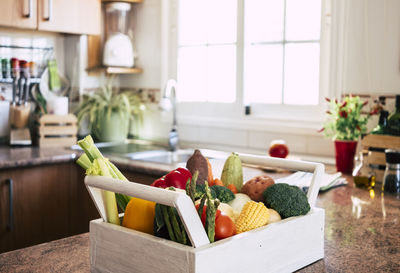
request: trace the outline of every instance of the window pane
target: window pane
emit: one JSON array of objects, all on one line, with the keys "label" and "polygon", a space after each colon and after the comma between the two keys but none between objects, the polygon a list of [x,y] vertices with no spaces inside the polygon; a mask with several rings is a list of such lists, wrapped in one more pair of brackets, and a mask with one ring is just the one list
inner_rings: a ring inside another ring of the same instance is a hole
[{"label": "window pane", "polygon": [[319,97],[319,43],[305,43],[303,44],[287,44],[285,50],[285,64],[284,97],[284,104],[310,105],[317,105]]},{"label": "window pane", "polygon": [[194,0],[183,0],[179,2],[179,45],[196,45],[208,43],[236,43],[236,38],[237,6],[237,1],[229,0],[217,0],[219,1],[205,0],[200,1]]},{"label": "window pane", "polygon": [[246,41],[247,43],[267,41],[276,41],[283,40],[283,33],[284,11],[284,0],[245,0],[245,29]]},{"label": "window pane", "polygon": [[250,46],[246,49],[245,60],[244,95],[246,104],[251,103],[267,103],[276,104],[282,102],[282,52],[283,46],[274,44],[275,45],[262,45]]},{"label": "window pane", "polygon": [[206,95],[205,91],[207,86],[206,78],[207,60],[207,56],[206,47],[184,47],[179,49],[178,57],[177,80],[179,85],[179,89],[177,93],[178,99],[182,101],[206,101]]},{"label": "window pane", "polygon": [[320,38],[321,5],[321,0],[286,0],[286,40],[319,40]]},{"label": "window pane", "polygon": [[216,1],[212,0],[208,0],[209,4],[208,8],[202,19],[202,23],[208,26],[207,33],[208,31],[208,43],[235,43],[236,39],[237,15],[237,1],[231,0],[220,0]]},{"label": "window pane", "polygon": [[206,6],[203,1],[184,0],[179,2],[179,16],[178,20],[179,28],[178,34],[179,32],[179,44],[199,44],[204,43],[207,39],[207,28],[204,27],[204,22],[205,20],[204,15],[206,12]]},{"label": "window pane", "polygon": [[208,65],[206,69],[207,73],[207,97],[208,101],[215,102],[220,102],[231,103],[235,101],[236,97],[236,46],[232,45],[227,45],[223,46],[211,46],[207,48],[207,53]]},{"label": "window pane", "polygon": [[183,47],[179,49],[178,66],[178,77],[179,87],[178,98],[182,101],[200,101],[221,102],[230,103],[235,101],[236,95],[236,47],[233,45],[223,45],[225,46],[191,47]]}]

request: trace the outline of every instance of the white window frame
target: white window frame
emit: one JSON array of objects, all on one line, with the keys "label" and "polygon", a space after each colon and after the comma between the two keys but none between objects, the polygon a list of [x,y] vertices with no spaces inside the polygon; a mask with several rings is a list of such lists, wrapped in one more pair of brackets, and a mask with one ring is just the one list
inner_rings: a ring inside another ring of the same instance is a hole
[{"label": "white window frame", "polygon": [[[341,68],[343,61],[343,35],[344,9],[345,1],[322,0],[320,50],[320,81],[319,104],[315,106],[289,105],[274,105],[270,104],[256,105],[251,105],[251,115],[245,115],[243,96],[244,60],[244,0],[238,0],[237,37],[237,67],[236,90],[236,103],[190,102],[179,102],[178,107],[178,123],[183,124],[192,124],[223,128],[252,129],[262,126],[269,127],[268,131],[316,134],[315,130],[321,127],[326,107],[324,97],[340,97],[342,86],[342,79]],[[183,0],[162,1],[161,40],[162,59],[161,78],[161,87],[170,78],[176,78],[177,74],[178,38],[177,32],[178,8],[178,2]],[[332,11],[334,11],[336,24],[332,26]]]}]

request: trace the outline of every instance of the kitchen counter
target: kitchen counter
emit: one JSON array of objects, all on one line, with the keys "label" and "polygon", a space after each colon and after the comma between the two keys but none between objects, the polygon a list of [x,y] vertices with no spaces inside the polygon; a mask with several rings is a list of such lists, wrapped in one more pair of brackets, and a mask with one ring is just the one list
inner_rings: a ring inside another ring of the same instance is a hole
[{"label": "kitchen counter", "polygon": [[[68,148],[58,147],[50,147],[46,148],[34,147],[18,147],[0,146],[0,169],[35,166],[68,162],[72,162],[76,160],[82,152],[77,150],[72,150]],[[120,170],[130,171],[148,174],[150,175],[161,176],[165,174],[169,171],[178,166],[177,164],[168,165],[141,161],[134,161],[130,159],[116,156],[109,156],[108,158],[117,165]]]},{"label": "kitchen counter", "polygon": [[73,161],[77,157],[77,153],[71,150],[57,147],[53,148],[26,147],[18,147],[0,146],[0,169],[12,168],[19,167],[34,166],[46,164],[53,164],[57,163]]},{"label": "kitchen counter", "polygon": [[[325,223],[325,258],[298,271],[301,272],[400,272],[400,200],[392,196],[382,195],[378,189],[374,191],[355,187],[352,181],[348,177],[349,185],[333,189],[318,196],[317,206],[325,209],[326,218]],[[31,247],[6,253],[0,254],[0,272],[81,272],[90,272],[89,249],[89,233],[75,236]]]}]

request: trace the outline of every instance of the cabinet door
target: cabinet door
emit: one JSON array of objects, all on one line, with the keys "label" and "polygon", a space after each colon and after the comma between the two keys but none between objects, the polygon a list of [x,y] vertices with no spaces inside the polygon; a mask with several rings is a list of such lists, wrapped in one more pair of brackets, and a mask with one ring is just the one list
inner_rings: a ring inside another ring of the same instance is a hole
[{"label": "cabinet door", "polygon": [[0,26],[4,26],[24,28],[29,29],[36,29],[37,25],[37,0],[0,0]]},{"label": "cabinet door", "polygon": [[99,35],[101,27],[101,4],[100,0],[37,0],[39,8],[38,17],[38,29],[41,30],[78,34],[88,34]]},{"label": "cabinet door", "polygon": [[[63,164],[48,165],[37,167],[31,167],[3,170],[0,171],[0,252],[12,250],[69,236],[69,190],[71,182],[72,165],[68,163],[61,163]],[[5,183],[7,179],[13,179],[13,227],[11,230],[7,227],[10,222],[9,211],[10,204],[9,191],[9,183]]]}]

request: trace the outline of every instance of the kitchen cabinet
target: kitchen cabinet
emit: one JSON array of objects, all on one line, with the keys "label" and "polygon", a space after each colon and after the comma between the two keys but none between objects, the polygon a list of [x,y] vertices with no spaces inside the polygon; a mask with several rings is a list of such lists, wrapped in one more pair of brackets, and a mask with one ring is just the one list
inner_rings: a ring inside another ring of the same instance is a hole
[{"label": "kitchen cabinet", "polygon": [[0,26],[5,26],[39,30],[75,34],[84,34],[99,35],[101,28],[101,4],[100,0],[14,0],[2,0],[0,4]]},{"label": "kitchen cabinet", "polygon": [[2,26],[15,27],[29,29],[37,29],[37,9],[38,5],[37,0],[1,0],[0,7],[0,25]]},{"label": "kitchen cabinet", "polygon": [[[89,221],[100,217],[94,204],[84,184],[85,171],[74,162],[62,163],[4,169],[0,169],[0,253],[62,238],[82,233],[89,231]],[[124,175],[131,181],[149,185],[158,177],[143,173],[121,169]]]},{"label": "kitchen cabinet", "polygon": [[[61,238],[88,231],[90,220],[99,217],[83,183],[84,172],[73,162],[65,163],[0,170],[0,252],[21,248]],[[10,180],[12,185],[12,195],[10,195]]]},{"label": "kitchen cabinet", "polygon": [[91,34],[96,35],[100,34],[101,24],[101,4],[100,0],[36,0],[39,1],[38,16],[38,29],[40,30],[78,34]]}]

